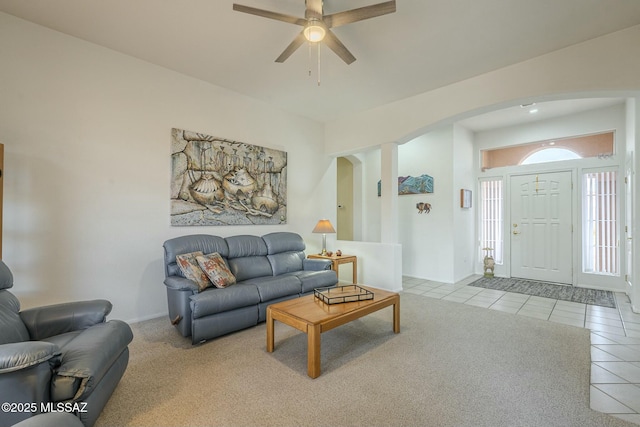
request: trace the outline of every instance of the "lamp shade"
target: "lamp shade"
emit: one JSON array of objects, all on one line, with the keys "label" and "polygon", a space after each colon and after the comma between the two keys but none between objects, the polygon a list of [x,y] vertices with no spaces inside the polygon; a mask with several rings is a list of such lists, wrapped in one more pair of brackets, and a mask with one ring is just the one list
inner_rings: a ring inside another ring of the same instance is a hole
[{"label": "lamp shade", "polygon": [[336,233],[335,229],[334,228],[328,219],[320,219],[312,232],[315,233]]}]

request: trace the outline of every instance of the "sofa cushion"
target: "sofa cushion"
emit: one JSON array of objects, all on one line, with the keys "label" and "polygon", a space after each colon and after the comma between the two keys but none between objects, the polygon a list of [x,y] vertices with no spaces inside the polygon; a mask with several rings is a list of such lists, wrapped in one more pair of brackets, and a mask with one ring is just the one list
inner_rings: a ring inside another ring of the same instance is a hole
[{"label": "sofa cushion", "polygon": [[272,255],[268,255],[267,257],[271,265],[273,271],[273,275],[276,276],[287,273],[303,270],[303,266],[304,252],[285,252]]},{"label": "sofa cushion", "polygon": [[301,236],[295,233],[289,232],[275,232],[273,233],[267,234],[262,237],[267,247],[268,253],[270,255],[283,252],[296,251],[305,251],[305,244]]},{"label": "sofa cushion", "polygon": [[186,278],[193,281],[197,284],[200,291],[201,291],[212,285],[209,279],[198,263],[196,257],[204,255],[201,251],[178,255],[176,257],[176,261],[179,266],[182,273]]},{"label": "sofa cushion", "polygon": [[181,275],[180,269],[176,263],[176,259],[177,255],[199,251],[205,254],[217,252],[224,258],[228,257],[228,247],[226,241],[222,237],[210,235],[198,234],[192,235],[182,236],[167,240],[163,245],[164,251],[165,277]]},{"label": "sofa cushion", "polygon": [[82,331],[60,349],[62,353],[61,364],[57,369],[51,385],[51,399],[56,402],[73,399],[78,400],[85,398],[101,386],[101,381],[108,371],[133,339],[133,333],[128,324],[119,320],[111,320],[104,323],[100,323]]},{"label": "sofa cushion", "polygon": [[332,269],[332,261],[328,259],[315,259],[305,258],[303,261],[303,270],[311,271],[315,271],[328,270]]},{"label": "sofa cushion", "polygon": [[261,237],[248,235],[240,235],[226,238],[227,244],[229,248],[228,264],[232,273],[236,278],[237,282],[239,282],[257,277],[266,276],[271,276],[273,273],[269,262],[266,257],[267,253],[267,248],[265,243]]},{"label": "sofa cushion", "polygon": [[271,266],[266,256],[253,256],[249,257],[232,258],[228,260],[229,266],[232,273],[236,278],[237,282],[239,282],[258,277],[267,276],[272,276],[273,274]]},{"label": "sofa cushion", "polygon": [[60,348],[64,347],[71,341],[77,337],[83,330],[78,330],[49,337],[42,340],[56,345]]},{"label": "sofa cushion", "polygon": [[224,288],[209,288],[202,292],[191,296],[190,299],[190,304],[192,312],[193,319],[204,317],[209,315],[223,312],[252,305],[257,305],[260,301],[260,296],[255,285],[238,283],[236,285]]},{"label": "sofa cushion", "polygon": [[196,258],[198,264],[205,273],[214,286],[218,288],[224,288],[236,283],[236,279],[227,266],[223,258],[217,253],[202,256],[198,255]]},{"label": "sofa cushion", "polygon": [[[4,344],[0,349],[0,374],[4,374],[29,368],[50,360],[52,364],[57,364],[60,353],[59,347],[51,343],[40,341],[28,341],[26,342],[20,342]],[[26,382],[32,378],[32,374],[24,376]]]},{"label": "sofa cushion", "polygon": [[261,237],[248,235],[240,235],[238,236],[232,236],[225,239],[227,243],[229,250],[228,258],[248,257],[257,256],[267,256],[267,247],[264,241]]},{"label": "sofa cushion", "polygon": [[286,274],[296,276],[301,282],[301,293],[305,293],[313,291],[315,288],[335,286],[338,281],[336,272],[332,270],[323,270],[321,271],[300,271]]},{"label": "sofa cushion", "polygon": [[301,290],[301,282],[295,275],[286,275],[284,276],[269,276],[256,278],[248,280],[243,283],[252,285],[256,287],[260,296],[260,302],[264,302],[287,296],[300,294]]}]

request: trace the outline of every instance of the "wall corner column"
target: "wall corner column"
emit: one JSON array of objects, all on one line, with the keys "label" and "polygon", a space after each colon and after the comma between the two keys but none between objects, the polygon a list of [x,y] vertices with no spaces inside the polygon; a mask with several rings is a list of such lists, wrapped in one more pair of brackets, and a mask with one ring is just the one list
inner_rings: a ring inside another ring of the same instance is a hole
[{"label": "wall corner column", "polygon": [[381,243],[399,243],[398,210],[398,143],[386,143],[381,145],[381,239]]}]

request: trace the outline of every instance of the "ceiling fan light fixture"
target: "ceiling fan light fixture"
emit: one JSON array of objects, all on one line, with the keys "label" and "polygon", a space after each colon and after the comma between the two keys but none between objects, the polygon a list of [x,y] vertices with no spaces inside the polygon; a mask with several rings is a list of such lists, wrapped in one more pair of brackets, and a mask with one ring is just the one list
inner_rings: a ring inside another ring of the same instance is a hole
[{"label": "ceiling fan light fixture", "polygon": [[325,29],[319,24],[320,20],[313,18],[308,21],[308,23],[303,32],[306,39],[310,42],[319,42],[323,40],[326,34]]},{"label": "ceiling fan light fixture", "polygon": [[[233,10],[266,18],[301,26],[302,30],[276,59],[275,62],[282,63],[288,58],[307,40],[310,48],[315,44],[322,42],[348,65],[357,60],[353,55],[331,30],[333,28],[396,12],[396,0],[390,0],[379,3],[331,14],[324,14],[323,0],[305,0],[305,13],[303,18],[263,9],[233,3]],[[317,55],[320,55],[320,48]]]}]

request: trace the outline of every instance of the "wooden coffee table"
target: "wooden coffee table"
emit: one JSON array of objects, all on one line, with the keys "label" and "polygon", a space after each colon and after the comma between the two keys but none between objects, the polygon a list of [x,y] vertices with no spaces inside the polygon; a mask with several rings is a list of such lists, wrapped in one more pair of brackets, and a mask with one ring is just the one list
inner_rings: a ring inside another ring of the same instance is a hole
[{"label": "wooden coffee table", "polygon": [[281,302],[268,306],[266,315],[267,329],[267,352],[274,352],[274,321],[276,320],[295,328],[307,334],[308,347],[307,368],[308,377],[317,378],[321,372],[320,352],[321,344],[321,333],[325,332],[384,308],[393,305],[393,332],[400,333],[400,299],[398,293],[358,285],[374,293],[374,298],[370,300],[333,304],[326,304],[312,295],[302,297]]}]

